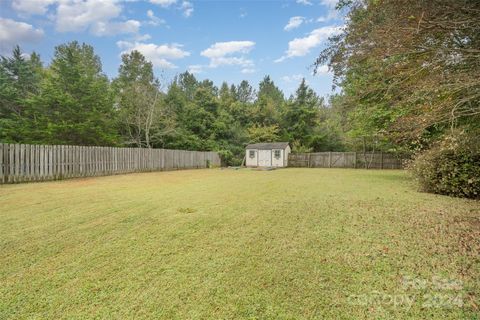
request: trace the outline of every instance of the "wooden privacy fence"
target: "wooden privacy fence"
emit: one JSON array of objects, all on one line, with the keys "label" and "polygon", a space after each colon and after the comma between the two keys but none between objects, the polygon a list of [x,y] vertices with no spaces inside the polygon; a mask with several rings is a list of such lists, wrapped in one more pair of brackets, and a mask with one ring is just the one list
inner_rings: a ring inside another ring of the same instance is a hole
[{"label": "wooden privacy fence", "polygon": [[375,152],[377,153],[369,152],[365,153],[361,152],[320,152],[316,153],[289,153],[288,166],[292,167],[331,168],[356,168],[379,169],[403,169],[403,163],[406,158],[400,155],[389,153]]},{"label": "wooden privacy fence", "polygon": [[217,152],[188,151],[182,150],[131,148],[99,147],[85,146],[50,145],[0,144],[0,183],[12,183],[34,181],[40,181],[80,177],[96,176],[135,172],[185,169],[196,168],[204,168],[212,166],[220,166],[220,158]]}]

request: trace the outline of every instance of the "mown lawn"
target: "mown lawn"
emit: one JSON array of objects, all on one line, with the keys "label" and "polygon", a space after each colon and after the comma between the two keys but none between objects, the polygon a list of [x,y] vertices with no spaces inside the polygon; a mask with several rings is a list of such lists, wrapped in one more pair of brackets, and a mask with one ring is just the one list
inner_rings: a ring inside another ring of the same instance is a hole
[{"label": "mown lawn", "polygon": [[475,319],[479,313],[480,271],[479,253],[480,225],[480,202],[417,192],[405,173],[400,171],[374,171],[339,169],[287,169],[268,171],[214,169],[136,174],[31,184],[0,186],[0,319],[77,319],[94,318],[139,319],[143,318],[186,319],[353,319],[370,318]]}]

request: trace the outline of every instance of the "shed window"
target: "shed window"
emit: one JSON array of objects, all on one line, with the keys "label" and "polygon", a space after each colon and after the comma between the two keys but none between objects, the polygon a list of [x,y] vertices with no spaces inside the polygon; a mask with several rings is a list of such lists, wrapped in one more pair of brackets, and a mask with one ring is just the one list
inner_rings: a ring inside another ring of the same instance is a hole
[{"label": "shed window", "polygon": [[281,150],[274,150],[274,155],[275,159],[280,159],[281,154]]},{"label": "shed window", "polygon": [[254,150],[250,150],[249,152],[249,156],[250,158],[254,158],[255,156],[255,151]]}]

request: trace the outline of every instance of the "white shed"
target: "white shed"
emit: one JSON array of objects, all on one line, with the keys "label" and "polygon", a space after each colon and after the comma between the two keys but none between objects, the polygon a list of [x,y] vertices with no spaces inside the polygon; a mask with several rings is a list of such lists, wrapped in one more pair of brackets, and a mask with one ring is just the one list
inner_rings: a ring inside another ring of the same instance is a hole
[{"label": "white shed", "polygon": [[247,145],[246,150],[246,167],[286,167],[288,163],[288,155],[291,151],[291,149],[288,142],[273,142],[269,143],[259,143]]}]

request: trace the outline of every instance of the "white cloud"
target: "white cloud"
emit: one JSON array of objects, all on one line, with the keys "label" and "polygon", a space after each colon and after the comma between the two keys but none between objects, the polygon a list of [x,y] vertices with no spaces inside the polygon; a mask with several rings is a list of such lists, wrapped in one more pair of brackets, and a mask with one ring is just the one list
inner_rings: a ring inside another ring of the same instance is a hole
[{"label": "white cloud", "polygon": [[32,25],[22,22],[17,21],[10,19],[4,18],[0,18],[0,52],[7,52],[11,50],[14,45],[22,43],[37,42],[42,38],[44,34],[43,30],[34,28]]},{"label": "white cloud", "polygon": [[281,62],[288,58],[306,56],[310,51],[310,50],[321,45],[323,41],[336,34],[340,33],[343,27],[335,26],[326,26],[314,30],[305,37],[301,38],[296,38],[289,42],[287,52],[286,50],[285,55],[274,61],[277,62]]},{"label": "white cloud", "polygon": [[141,23],[136,20],[112,20],[119,17],[122,11],[121,1],[117,0],[13,0],[12,7],[17,11],[21,13],[34,14],[42,15],[47,13],[49,6],[56,5],[56,12],[51,16],[55,22],[56,31],[61,32],[81,32],[88,31],[97,36],[101,36],[130,33],[138,33]]},{"label": "white cloud", "polygon": [[58,5],[55,17],[56,23],[56,30],[60,32],[75,32],[90,31],[93,35],[102,36],[131,33],[138,33],[141,23],[136,20],[119,21],[112,20],[120,16],[122,8],[117,0],[104,0],[100,1],[94,0],[87,0],[83,1],[73,0],[63,0]]},{"label": "white cloud", "polygon": [[169,7],[171,5],[176,3],[178,1],[176,0],[150,0],[150,3],[159,5],[163,7]]},{"label": "white cloud", "polygon": [[301,74],[293,74],[295,75],[285,76],[281,77],[281,80],[287,83],[299,82],[305,77]]},{"label": "white cloud", "polygon": [[214,44],[205,50],[201,51],[201,55],[210,59],[210,67],[214,68],[223,65],[239,65],[243,67],[250,67],[254,65],[253,61],[248,59],[243,56],[248,53],[252,50],[255,45],[255,42],[249,41],[230,41],[228,42],[218,42]]},{"label": "white cloud", "polygon": [[203,72],[203,70],[204,66],[200,65],[190,65],[188,68],[188,72],[192,73],[193,74],[198,74]]},{"label": "white cloud", "polygon": [[12,5],[12,7],[15,11],[31,15],[35,14],[38,15],[42,15],[46,13],[49,5],[53,4],[56,0],[13,0]]},{"label": "white cloud", "polygon": [[253,61],[249,59],[247,59],[243,57],[218,57],[220,58],[215,58],[210,60],[210,66],[214,68],[219,66],[226,65],[238,65],[244,67],[249,67],[254,65]]},{"label": "white cloud", "polygon": [[156,16],[152,10],[147,10],[147,15],[149,19],[148,24],[153,25],[151,26],[156,26],[164,24],[166,24],[166,22],[165,20],[160,18]]},{"label": "white cloud", "polygon": [[133,47],[135,44],[131,42],[127,41],[126,41],[121,40],[116,42],[118,48],[119,47],[121,49],[125,49]]},{"label": "white cloud", "polygon": [[183,15],[188,18],[189,17],[192,15],[194,10],[193,5],[191,2],[187,1],[183,1],[182,4],[181,8],[183,11]]},{"label": "white cloud", "polygon": [[335,8],[338,1],[336,0],[322,0],[321,3],[323,5],[327,7],[328,9],[327,14],[324,16],[319,17],[317,20],[317,22],[325,22],[338,18],[339,13],[338,12]]},{"label": "white cloud", "polygon": [[191,66],[193,71],[198,73],[203,71],[204,68],[216,68],[220,66],[238,66],[242,67],[241,72],[245,74],[255,72],[254,66],[255,66],[254,62],[245,56],[252,50],[255,45],[255,42],[249,41],[230,41],[228,42],[219,42],[215,43],[208,48],[202,51],[201,55],[210,59],[209,65],[197,65]]},{"label": "white cloud", "polygon": [[309,6],[313,4],[308,0],[296,0],[296,3],[304,5],[309,5]]},{"label": "white cloud", "polygon": [[134,33],[138,33],[140,25],[141,25],[139,21],[135,20],[130,20],[123,22],[98,22],[93,25],[90,29],[93,35],[99,36],[103,36],[119,34]]},{"label": "white cloud", "polygon": [[321,4],[329,7],[330,8],[335,8],[338,2],[338,0],[322,0],[321,3]]},{"label": "white cloud", "polygon": [[88,1],[74,2],[67,1],[60,3],[57,9],[56,20],[56,29],[60,32],[84,31],[93,25],[99,22],[106,22],[113,18],[117,17],[121,13],[121,8],[118,4],[111,0],[99,2],[91,0],[86,0]]},{"label": "white cloud", "polygon": [[143,54],[147,60],[151,61],[155,67],[171,69],[172,68],[178,67],[168,60],[174,60],[181,59],[190,55],[189,52],[182,49],[182,45],[178,44],[166,44],[158,45],[151,43],[132,42],[124,41],[118,41],[117,46],[121,49],[123,49],[122,54],[130,52],[136,50]]},{"label": "white cloud", "polygon": [[145,41],[151,39],[151,35],[149,34],[145,34],[143,35],[138,35],[134,37],[135,41],[141,42],[139,41]]},{"label": "white cloud", "polygon": [[[194,10],[193,3],[187,0],[183,0],[176,8],[182,11],[184,16],[188,18],[189,17],[193,14]],[[178,0],[150,0],[150,3],[159,5],[162,7],[166,8],[171,6],[179,2]]]},{"label": "white cloud", "polygon": [[245,68],[241,70],[241,73],[244,74],[251,74],[256,72],[256,70],[252,68]]},{"label": "white cloud", "polygon": [[301,16],[295,16],[290,18],[288,23],[284,28],[285,31],[289,31],[299,27],[305,20],[305,18]]},{"label": "white cloud", "polygon": [[330,74],[328,65],[323,65],[319,66],[316,70],[316,73],[319,74]]},{"label": "white cloud", "polygon": [[230,41],[228,42],[218,42],[214,44],[207,49],[201,52],[201,55],[210,58],[214,58],[223,57],[227,55],[238,53],[247,53],[252,50],[256,42],[248,41]]},{"label": "white cloud", "polygon": [[327,15],[319,17],[316,21],[319,22],[327,22],[331,20],[335,19],[339,16],[338,15],[337,11],[333,10],[327,13]]}]

